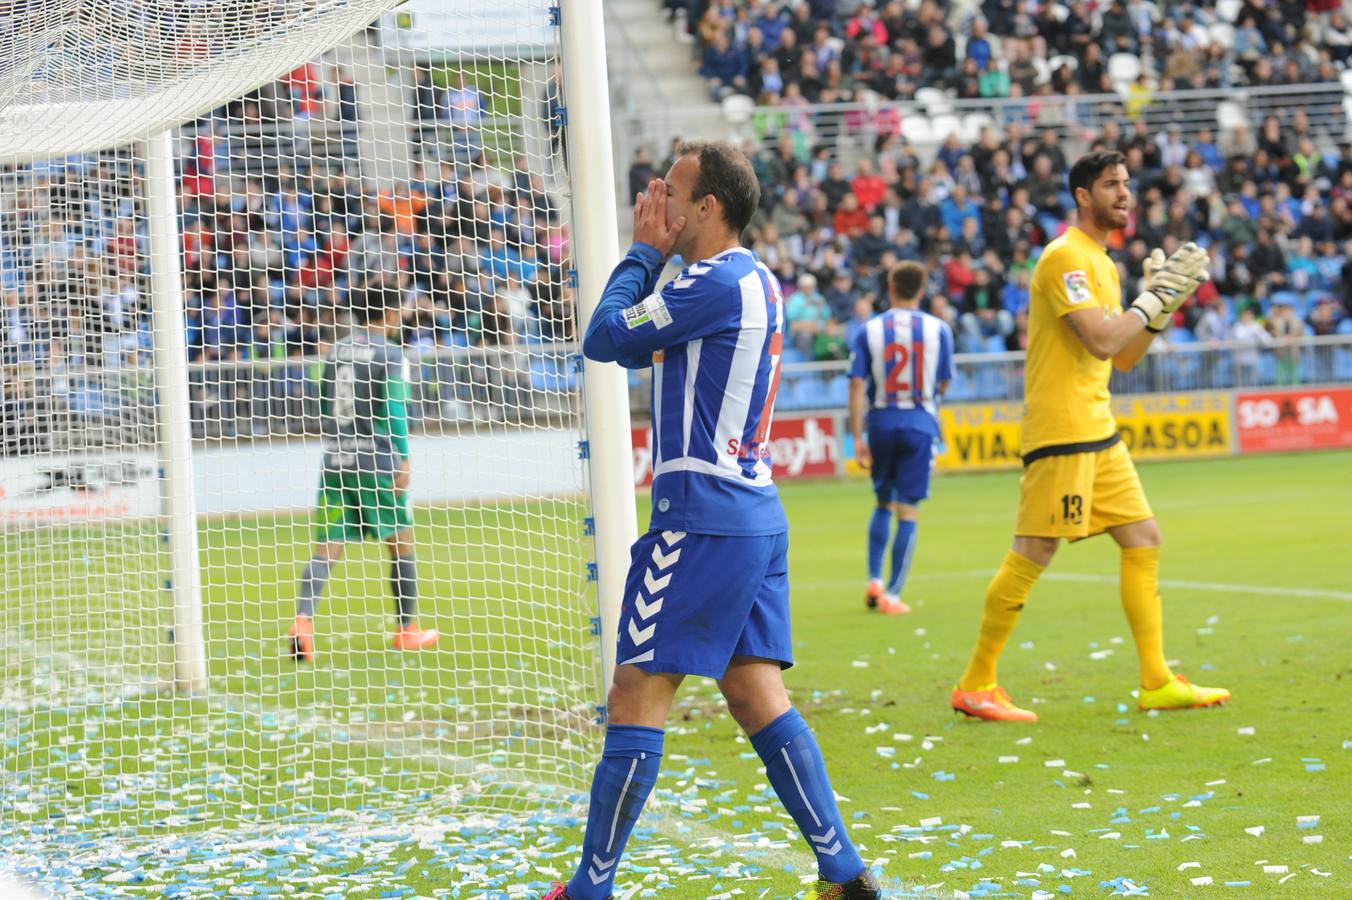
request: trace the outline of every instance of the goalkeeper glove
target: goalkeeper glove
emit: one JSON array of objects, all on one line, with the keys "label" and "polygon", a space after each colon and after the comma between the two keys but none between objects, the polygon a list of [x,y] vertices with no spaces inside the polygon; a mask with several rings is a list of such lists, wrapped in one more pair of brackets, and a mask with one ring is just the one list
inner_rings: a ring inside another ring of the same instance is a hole
[{"label": "goalkeeper glove", "polygon": [[1167,328],[1171,315],[1210,277],[1206,267],[1209,260],[1205,250],[1190,241],[1166,259],[1162,250],[1155,249],[1145,261],[1145,289],[1129,307],[1143,318],[1147,329],[1157,334]]}]

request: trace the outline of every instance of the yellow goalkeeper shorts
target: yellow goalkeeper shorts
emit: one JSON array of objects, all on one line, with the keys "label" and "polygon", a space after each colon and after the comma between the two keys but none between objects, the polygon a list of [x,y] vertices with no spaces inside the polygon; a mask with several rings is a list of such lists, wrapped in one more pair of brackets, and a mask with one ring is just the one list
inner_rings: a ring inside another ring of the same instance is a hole
[{"label": "yellow goalkeeper shorts", "polygon": [[1071,448],[1042,448],[1026,457],[1021,482],[1021,495],[1015,532],[1018,536],[1080,539],[1102,533],[1110,528],[1147,520],[1153,516],[1138,475],[1126,447],[1119,438],[1106,447],[1080,452],[1057,452]]}]

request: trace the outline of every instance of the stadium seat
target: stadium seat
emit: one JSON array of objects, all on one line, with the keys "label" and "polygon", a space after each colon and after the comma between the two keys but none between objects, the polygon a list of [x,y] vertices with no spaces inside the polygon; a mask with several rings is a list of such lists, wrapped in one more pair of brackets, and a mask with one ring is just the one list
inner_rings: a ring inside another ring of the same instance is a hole
[{"label": "stadium seat", "polygon": [[930,124],[933,139],[937,141],[943,141],[953,134],[961,136],[962,128],[962,121],[957,115],[946,114],[932,117]]},{"label": "stadium seat", "polygon": [[1226,22],[1216,22],[1209,26],[1209,31],[1214,42],[1228,51],[1233,49],[1234,41],[1234,27],[1230,24]]},{"label": "stadium seat", "polygon": [[830,405],[827,388],[824,382],[819,377],[807,377],[799,380],[795,391],[795,403],[797,409],[818,409],[825,408]]},{"label": "stadium seat", "polygon": [[1070,55],[1061,54],[1053,56],[1048,61],[1052,72],[1062,66],[1066,66],[1072,73],[1078,70],[1078,59]]},{"label": "stadium seat", "polygon": [[964,374],[964,368],[956,367],[948,390],[945,395],[945,399],[949,401],[967,401],[973,399],[975,395],[972,387]]},{"label": "stadium seat", "polygon": [[1216,12],[1219,18],[1224,22],[1232,24],[1236,22],[1241,11],[1244,5],[1243,0],[1217,0],[1215,7]]},{"label": "stadium seat", "polygon": [[923,87],[916,90],[915,95],[915,100],[924,107],[927,114],[932,117],[951,113],[953,109],[953,102],[944,90],[931,87]]},{"label": "stadium seat", "polygon": [[1126,53],[1115,53],[1108,60],[1108,72],[1111,79],[1116,83],[1130,83],[1136,80],[1142,69],[1140,58],[1134,54]]},{"label": "stadium seat", "polygon": [[983,344],[983,351],[987,353],[1002,353],[1006,351],[1005,338],[998,335],[985,338]]},{"label": "stadium seat", "polygon": [[975,144],[979,139],[983,129],[994,124],[991,116],[982,112],[971,112],[962,117],[962,138],[966,143]]},{"label": "stadium seat", "polygon": [[748,122],[755,109],[756,103],[752,97],[742,94],[733,93],[723,98],[721,105],[725,119],[734,126],[740,126]]},{"label": "stadium seat", "polygon": [[1342,382],[1352,381],[1352,350],[1344,348],[1340,348],[1335,351],[1333,379],[1337,381]]},{"label": "stadium seat", "polygon": [[781,358],[781,364],[788,365],[800,363],[809,361],[805,353],[797,347],[790,344],[785,346],[782,351]]},{"label": "stadium seat", "polygon": [[934,142],[934,134],[928,118],[920,114],[913,114],[903,117],[901,124],[902,135],[911,145],[923,145]]},{"label": "stadium seat", "polygon": [[1273,304],[1286,304],[1290,306],[1297,317],[1304,318],[1305,296],[1295,291],[1276,291],[1264,306],[1265,312],[1269,310]]},{"label": "stadium seat", "polygon": [[1048,83],[1051,77],[1052,67],[1048,61],[1039,57],[1032,57],[1030,61],[1033,65],[1036,72],[1035,83],[1039,85]]},{"label": "stadium seat", "polygon": [[1351,94],[1352,94],[1352,69],[1344,69],[1340,74],[1340,81],[1345,92]]},{"label": "stadium seat", "polygon": [[1235,101],[1223,101],[1218,104],[1216,116],[1218,126],[1224,131],[1230,131],[1240,126],[1248,124],[1248,118],[1241,104]]},{"label": "stadium seat", "polygon": [[844,407],[848,400],[848,394],[849,378],[843,374],[832,377],[827,390],[827,405],[831,407]]},{"label": "stadium seat", "polygon": [[576,375],[566,361],[552,357],[533,360],[530,367],[531,386],[535,391],[551,392],[572,391],[576,386]]},{"label": "stadium seat", "polygon": [[1344,318],[1337,326],[1336,333],[1340,335],[1348,335],[1352,334],[1352,318]]}]

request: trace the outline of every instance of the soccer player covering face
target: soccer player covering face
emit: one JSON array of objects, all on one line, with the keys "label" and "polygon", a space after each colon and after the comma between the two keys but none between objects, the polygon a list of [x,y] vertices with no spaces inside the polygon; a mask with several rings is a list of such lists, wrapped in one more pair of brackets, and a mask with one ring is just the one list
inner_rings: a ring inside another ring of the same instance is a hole
[{"label": "soccer player covering face", "polygon": [[[871,473],[877,503],[868,528],[868,560],[867,605],[885,614],[909,613],[911,607],[900,598],[916,543],[917,506],[927,497],[939,427],[937,403],[952,377],[952,333],[947,323],[918,309],[927,273],[922,265],[908,261],[896,264],[887,276],[891,308],[869,320],[858,332],[851,347],[849,413],[857,463]],[[890,577],[885,587],[881,579],[882,566],[893,514],[898,522],[892,544]],[[862,430],[867,409],[867,438]]]},{"label": "soccer player covering face", "polygon": [[1013,545],[987,589],[977,646],[950,700],[954,709],[980,719],[1036,721],[1035,713],[1017,707],[997,681],[996,662],[1033,588],[1063,538],[1073,541],[1107,532],[1120,545],[1120,597],[1138,652],[1140,675],[1139,707],[1143,709],[1175,709],[1212,706],[1229,700],[1229,690],[1198,686],[1170,671],[1162,646],[1162,613],[1158,582],[1161,535],[1111,411],[1108,384],[1112,366],[1127,372],[1143,357],[1155,335],[1167,327],[1170,316],[1207,278],[1207,253],[1189,242],[1168,258],[1157,248],[1146,261],[1144,290],[1124,311],[1117,269],[1105,250],[1110,233],[1126,226],[1132,199],[1128,171],[1120,153],[1104,152],[1083,156],[1070,170],[1069,184],[1077,205],[1078,225],[1048,244],[1032,275],[1021,449],[1024,467]]},{"label": "soccer player covering face", "polygon": [[406,360],[390,336],[402,326],[402,296],[396,288],[375,286],[355,296],[352,311],[354,331],[337,342],[325,360],[321,409],[324,431],[324,452],[313,553],[300,575],[296,616],[288,640],[291,655],[298,661],[315,661],[314,621],[316,606],[333,569],[349,543],[369,537],[385,541],[391,552],[390,581],[399,624],[391,642],[395,650],[419,650],[437,644],[437,630],[419,628],[415,618],[418,588],[408,487],[410,474],[407,406],[408,384]]},{"label": "soccer player covering face", "polygon": [[[739,240],[759,201],[758,182],[747,159],[728,143],[691,143],[681,146],[670,171],[635,199],[634,244],[612,274],[586,331],[583,348],[588,358],[652,370],[653,515],[649,530],[634,544],[621,609],[614,683],[609,694],[604,749],[593,780],[581,862],[570,882],[553,886],[545,900],[597,900],[609,896],[622,852],[657,777],[664,741],[663,722],[685,675],[715,678],[733,716],[765,764],[768,779],[816,856],[821,879],[810,896],[840,900],[880,896],[876,882],[849,839],[814,735],[787,697],[780,670],[793,664],[790,629],[786,518],[771,476],[768,448],[785,322],[780,286],[770,271]],[[664,261],[676,252],[688,265],[659,291],[656,286]]]}]

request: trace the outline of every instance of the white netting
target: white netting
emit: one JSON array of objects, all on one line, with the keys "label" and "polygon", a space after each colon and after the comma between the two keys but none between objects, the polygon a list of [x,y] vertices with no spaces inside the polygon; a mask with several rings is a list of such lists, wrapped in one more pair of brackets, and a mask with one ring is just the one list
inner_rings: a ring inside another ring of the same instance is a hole
[{"label": "white netting", "polygon": [[0,23],[0,160],[39,159],[115,146],[175,126],[290,70],[299,61],[351,34],[399,0],[216,0],[206,3],[135,0],[19,0]]},{"label": "white netting", "polygon": [[[0,846],[57,856],[87,844],[90,835],[322,823],[343,829],[472,809],[500,810],[577,795],[595,752],[598,671],[581,437],[568,222],[557,100],[557,37],[547,0],[443,4],[352,35],[356,3],[67,4],[28,7],[6,27],[4,155],[25,159],[0,170],[0,547],[3,656],[0,667]],[[167,410],[153,310],[146,134],[187,112],[175,139],[189,409]],[[175,655],[191,637],[173,633],[172,541],[161,439],[167,416],[189,416],[208,691],[191,696],[170,690]],[[366,528],[374,539],[345,543],[313,615],[317,661],[299,665],[285,654],[308,561]],[[436,648],[394,650],[396,595],[410,589],[391,574],[390,553],[415,557],[418,625],[442,632]],[[380,458],[399,403],[394,381],[405,383],[412,527],[401,516],[401,487]],[[178,57],[158,44],[237,15],[205,61]],[[133,24],[140,56],[108,64],[92,35]],[[372,297],[395,294],[400,305],[385,340],[361,322]],[[302,34],[330,49],[279,69],[264,50],[295,47]],[[281,76],[243,93],[248,70]],[[87,90],[84,81],[106,72],[113,83]],[[316,499],[326,464],[330,476],[323,506]]]}]

